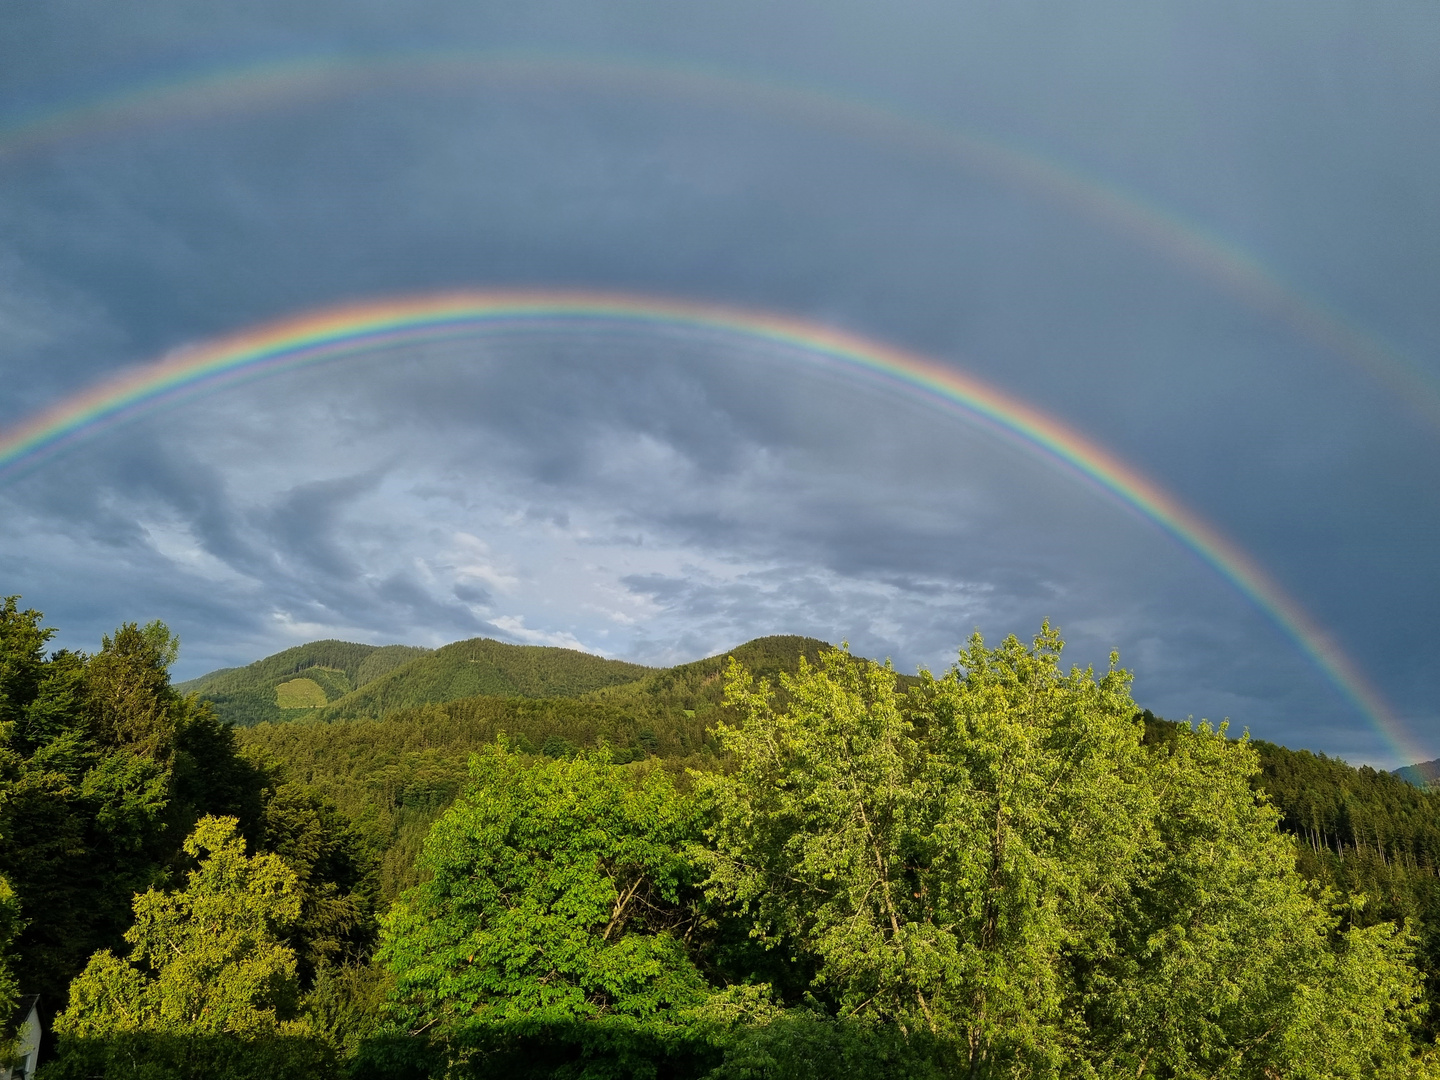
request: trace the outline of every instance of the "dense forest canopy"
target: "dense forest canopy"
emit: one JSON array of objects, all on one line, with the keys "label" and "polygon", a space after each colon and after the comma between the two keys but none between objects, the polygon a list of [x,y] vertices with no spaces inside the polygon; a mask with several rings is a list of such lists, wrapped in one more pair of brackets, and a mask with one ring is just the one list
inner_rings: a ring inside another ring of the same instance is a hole
[{"label": "dense forest canopy", "polygon": [[1046,626],[1032,643],[970,641],[949,672],[908,676],[806,638],[763,638],[721,656],[659,671],[569,652],[474,640],[433,651],[320,642],[174,687],[167,676],[180,645],[162,624],[123,625],[92,654],[46,650],[52,631],[11,597],[0,610],[0,1002],[38,992],[51,1030],[42,1077],[302,1077],[1350,1077],[1431,1075],[1440,953],[1440,796],[1398,776],[1154,716],[1134,705],[1126,671],[1064,668],[1059,635]]}]

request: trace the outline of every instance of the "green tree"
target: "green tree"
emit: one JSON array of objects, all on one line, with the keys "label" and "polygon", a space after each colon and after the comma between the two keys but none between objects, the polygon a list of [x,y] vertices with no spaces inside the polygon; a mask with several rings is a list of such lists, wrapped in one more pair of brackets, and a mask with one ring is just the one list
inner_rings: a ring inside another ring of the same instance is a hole
[{"label": "green tree", "polygon": [[108,950],[98,952],[72,986],[70,1006],[55,1022],[60,1034],[99,1035],[125,1029],[148,1028],[185,1032],[249,1034],[275,1030],[297,1010],[296,955],[280,938],[301,912],[296,876],[276,854],[245,855],[245,842],[233,818],[202,818],[185,844],[185,851],[200,860],[183,890],[164,892],[152,889],[134,899],[135,923],[124,936],[132,949],[125,960]]},{"label": "green tree", "polygon": [[[39,627],[39,614],[33,611],[21,612],[17,606],[18,597],[10,596],[0,602],[0,807],[10,799],[13,779],[23,767],[23,757],[12,747],[21,731],[29,708],[39,693],[43,678],[45,645],[52,633]],[[19,901],[8,880],[0,875],[0,1016],[9,1017],[21,992],[15,969],[15,944],[22,927]],[[0,1060],[7,1060],[13,1033],[0,1028]]]},{"label": "green tree", "polygon": [[735,769],[696,778],[714,816],[709,889],[754,919],[754,933],[772,947],[813,953],[818,963],[817,985],[832,992],[841,1014],[925,1024],[935,986],[937,951],[949,949],[952,940],[942,929],[917,922],[910,870],[912,850],[927,843],[933,815],[915,782],[922,767],[922,749],[894,691],[894,672],[837,652],[823,653],[819,669],[802,660],[796,676],[780,676],[789,708],[776,711],[768,681],[757,684],[734,660],[728,669],[726,702],[740,709],[744,720],[736,726],[721,725],[716,732]]},{"label": "green tree", "polygon": [[1364,897],[1364,904],[1351,904],[1344,913],[1347,923],[1361,926],[1394,921],[1415,930],[1419,940],[1418,961],[1427,978],[1427,1034],[1432,1040],[1440,1030],[1440,859],[1440,791],[1415,787],[1400,774],[1379,772],[1366,766],[1357,768],[1324,755],[1256,741],[1262,769],[1250,782],[1267,795],[1282,815],[1281,827],[1296,839],[1299,869],[1308,879],[1334,888],[1343,896]]},{"label": "green tree", "polygon": [[816,991],[840,1020],[865,1017],[956,1044],[965,1075],[1364,1076],[1408,1068],[1408,1032],[1417,988],[1407,938],[1387,925],[1349,932],[1295,872],[1293,845],[1275,829],[1277,815],[1250,792],[1254,753],[1206,730],[1178,736],[1175,750],[1147,750],[1125,671],[1062,670],[1059,636],[1046,625],[1030,647],[1011,638],[992,651],[977,636],[943,679],[924,674],[907,697],[897,693],[893,671],[835,650],[780,681],[785,707],[737,666],[728,673],[727,695],[742,719],[717,731],[732,768],[696,780],[713,809],[710,889],[751,914],[760,940],[813,960]]},{"label": "green tree", "polygon": [[1259,765],[1253,749],[1203,725],[1150,756],[1151,781],[1156,797],[1149,828],[1137,832],[1137,858],[1103,949],[1092,948],[1077,971],[1078,1000],[1086,1002],[1092,1057],[1121,1068],[1150,1068],[1156,1075],[1205,1076],[1310,1075],[1359,1078],[1404,1073],[1421,988],[1412,963],[1413,937],[1388,923],[1346,929],[1334,896],[1311,889],[1297,873],[1295,845],[1277,826],[1279,813],[1250,787]]},{"label": "green tree", "polygon": [[[0,877],[0,1014],[8,1018],[12,1015],[20,995],[20,985],[14,967],[15,960],[14,944],[21,927],[20,908],[13,891],[4,877]],[[15,1031],[0,1027],[0,1063],[8,1060],[14,1044]]]},{"label": "green tree", "polygon": [[170,685],[168,669],[178,653],[179,643],[158,620],[142,628],[134,623],[124,624],[113,636],[103,636],[101,651],[92,658],[87,670],[88,706],[95,734],[104,744],[128,750],[136,755],[168,764],[173,750],[176,720],[174,707],[181,698]]},{"label": "green tree", "polygon": [[302,986],[312,986],[320,969],[363,962],[369,958],[377,928],[375,914],[378,863],[347,818],[314,793],[295,783],[281,783],[266,793],[261,819],[263,847],[279,856],[296,877],[299,912],[285,936],[296,952]]},{"label": "green tree", "polygon": [[48,1002],[63,1003],[66,988],[95,949],[119,946],[131,918],[130,899],[136,892],[169,882],[185,859],[180,845],[204,813],[235,814],[252,837],[259,832],[261,773],[237,755],[233,734],[207,707],[174,692],[167,673],[178,652],[178,640],[160,623],[122,625],[94,656],[62,651],[44,655],[53,630],[43,627],[39,611],[21,609],[13,596],[0,605],[0,860],[28,918],[18,943],[24,992],[40,992]]},{"label": "green tree", "polygon": [[[134,899],[135,923],[125,935],[131,951],[124,959],[107,950],[97,952],[71,986],[70,1005],[54,1022],[60,1051],[53,1072],[61,1077],[139,1075],[169,1078],[326,1074],[331,1064],[329,1050],[299,1018],[299,992],[294,951],[281,938],[301,912],[296,875],[274,854],[247,855],[235,818],[205,817],[184,844],[187,853],[199,860],[184,889],[165,892],[152,889]],[[133,1072],[136,1060],[145,1062],[147,1071]]]},{"label": "green tree", "polygon": [[0,724],[14,725],[23,723],[31,706],[39,695],[45,676],[45,646],[55,631],[40,626],[40,613],[32,609],[21,611],[18,606],[19,596],[7,596],[0,604]]},{"label": "green tree", "polygon": [[477,755],[472,764],[473,788],[438,821],[426,842],[420,865],[431,877],[402,896],[383,923],[381,956],[394,974],[404,1022],[412,1031],[436,1027],[457,1060],[484,1049],[491,1066],[522,1072],[559,1067],[642,1076],[653,1072],[689,1009],[705,1000],[708,988],[685,948],[698,920],[693,867],[684,849],[698,831],[692,810],[658,769],[636,774],[592,756],[528,762],[499,744]]}]

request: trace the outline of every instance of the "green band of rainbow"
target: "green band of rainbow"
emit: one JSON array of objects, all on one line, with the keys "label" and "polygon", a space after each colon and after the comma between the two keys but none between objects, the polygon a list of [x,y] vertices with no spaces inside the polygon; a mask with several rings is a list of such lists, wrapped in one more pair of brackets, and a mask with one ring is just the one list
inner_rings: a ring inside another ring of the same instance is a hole
[{"label": "green band of rainbow", "polygon": [[698,303],[623,294],[551,291],[472,291],[387,300],[334,307],[275,322],[168,355],[157,362],[94,385],[0,433],[0,478],[114,422],[205,388],[399,344],[478,332],[496,324],[594,319],[723,332],[792,348],[807,357],[887,380],[952,407],[1077,472],[1163,528],[1226,578],[1277,624],[1374,727],[1404,761],[1426,760],[1381,696],[1339,646],[1253,559],[1165,490],[1125,462],[1051,416],[950,367],[891,346],[793,317]]}]

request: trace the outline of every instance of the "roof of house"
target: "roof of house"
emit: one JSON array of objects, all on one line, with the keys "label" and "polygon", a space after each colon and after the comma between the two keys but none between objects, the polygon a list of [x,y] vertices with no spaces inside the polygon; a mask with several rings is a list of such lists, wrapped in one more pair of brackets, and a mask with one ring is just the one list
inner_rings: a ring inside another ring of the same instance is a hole
[{"label": "roof of house", "polygon": [[18,999],[15,1007],[8,1018],[6,1030],[13,1031],[17,1030],[27,1019],[32,1010],[38,1009],[39,995],[26,995]]}]

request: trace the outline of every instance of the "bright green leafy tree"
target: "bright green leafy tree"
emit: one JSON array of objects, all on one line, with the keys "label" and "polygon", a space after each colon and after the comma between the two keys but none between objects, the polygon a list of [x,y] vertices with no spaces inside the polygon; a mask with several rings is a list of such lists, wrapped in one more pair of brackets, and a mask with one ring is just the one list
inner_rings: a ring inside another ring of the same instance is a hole
[{"label": "bright green leafy tree", "polygon": [[[19,903],[7,881],[0,876],[0,1015],[11,1017],[20,994],[20,984],[14,969],[15,959],[13,948],[21,926]],[[8,1060],[12,1049],[14,1032],[0,1027],[0,1063]]]},{"label": "bright green leafy tree", "polygon": [[562,1067],[594,1074],[647,1075],[668,1052],[665,1041],[681,1028],[687,1009],[704,1001],[708,989],[685,947],[698,922],[693,867],[684,850],[698,832],[691,805],[679,798],[665,773],[615,766],[596,756],[530,762],[498,744],[477,755],[472,764],[473,787],[435,824],[420,861],[431,878],[402,895],[384,922],[381,956],[393,972],[409,1030],[438,1030],[457,1062],[478,1050],[473,1062],[522,1073]]},{"label": "bright green leafy tree", "polygon": [[840,1020],[865,1019],[952,1042],[962,1076],[1372,1076],[1406,1069],[1417,985],[1406,937],[1387,924],[1349,932],[1295,872],[1294,845],[1276,830],[1276,813],[1251,794],[1254,753],[1202,728],[1162,751],[1147,748],[1124,671],[1062,670],[1059,637],[1047,626],[1029,648],[1012,638],[993,651],[974,638],[955,669],[900,696],[891,670],[835,652],[781,680],[784,707],[736,666],[728,675],[728,696],[742,719],[718,732],[734,768],[698,780],[714,811],[710,888],[752,914],[760,940],[813,960],[816,989]]},{"label": "bright green leafy tree", "polygon": [[276,1030],[295,1010],[297,996],[295,952],[281,942],[281,935],[301,913],[296,876],[276,854],[248,856],[234,818],[203,818],[185,844],[185,851],[201,860],[184,889],[165,893],[152,889],[134,899],[135,922],[125,936],[132,949],[124,960],[107,950],[97,953],[72,985],[70,1007],[57,1020],[56,1029],[63,1034],[92,1035],[139,1028],[207,1033],[226,1032],[244,1034]]},{"label": "bright green leafy tree", "polygon": [[299,992],[294,951],[280,937],[301,913],[297,875],[275,854],[247,855],[235,818],[203,817],[185,844],[186,853],[199,860],[183,890],[150,890],[134,899],[135,923],[125,935],[131,951],[124,959],[107,950],[96,953],[71,988],[69,1007],[54,1022],[60,1045],[59,1076],[126,1075],[127,1062],[147,1061],[154,1077],[264,1075],[268,1069],[302,1077],[326,1070],[327,1049],[298,1018]]}]

